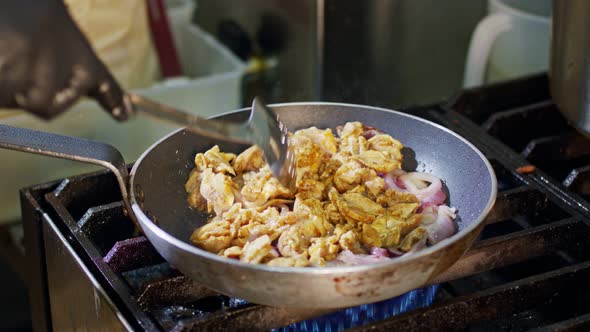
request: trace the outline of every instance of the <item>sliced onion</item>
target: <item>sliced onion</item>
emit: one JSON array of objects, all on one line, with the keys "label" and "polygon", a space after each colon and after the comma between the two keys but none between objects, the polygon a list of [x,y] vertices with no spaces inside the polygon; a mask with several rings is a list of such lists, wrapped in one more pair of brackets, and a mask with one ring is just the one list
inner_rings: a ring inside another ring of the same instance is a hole
[{"label": "sliced onion", "polygon": [[388,188],[391,189],[396,190],[400,188],[396,188],[395,180],[396,180],[393,174],[391,172],[384,175],[383,178]]},{"label": "sliced onion", "polygon": [[347,265],[354,265],[373,264],[390,260],[389,257],[373,255],[359,254],[355,254],[348,250],[344,250],[336,257],[335,262],[337,266],[339,261]]},{"label": "sliced onion", "polygon": [[387,249],[376,247],[372,247],[370,251],[371,255],[382,257],[390,257],[389,252]]},{"label": "sliced onion", "polygon": [[385,133],[384,132],[376,128],[371,126],[367,126],[363,125],[363,136],[367,139],[369,139],[377,135],[381,134]]},{"label": "sliced onion", "polygon": [[452,219],[456,218],[456,208],[450,208],[450,207],[446,205],[442,205],[438,207],[439,215],[443,214],[444,215],[450,219]]},{"label": "sliced onion", "polygon": [[438,216],[438,206],[432,203],[426,203],[422,204],[420,213],[422,214],[422,218],[421,223],[425,225],[429,225],[435,222]]},{"label": "sliced onion", "polygon": [[423,202],[424,203],[431,203],[436,205],[440,205],[445,202],[446,198],[447,198],[445,193],[441,190],[438,191],[431,196],[424,199]]},{"label": "sliced onion", "polygon": [[400,178],[401,177],[397,177],[396,179],[395,177],[395,185],[399,188],[403,189],[405,192],[407,189],[404,183]]},{"label": "sliced onion", "polygon": [[453,235],[456,231],[456,227],[453,220],[456,216],[456,208],[451,208],[445,205],[437,206],[436,213],[436,219],[433,220],[425,219],[425,215],[428,219],[430,211],[426,214],[423,213],[423,217],[422,224],[425,228],[428,234],[428,239],[431,244],[435,244]]},{"label": "sliced onion", "polygon": [[383,176],[383,178],[388,188],[399,192],[407,192],[405,186],[399,179],[400,175],[407,174],[402,170],[395,170],[393,171],[388,173]]},{"label": "sliced onion", "polygon": [[274,247],[270,249],[269,254],[274,257],[281,257],[281,256],[278,250]]},{"label": "sliced onion", "polygon": [[[414,172],[410,172],[400,176],[399,178],[410,193],[414,194],[421,201],[425,202],[430,200],[432,196],[437,195],[442,189],[442,183],[439,178],[432,175],[426,173]],[[420,181],[430,183],[424,188],[419,188]],[[440,199],[440,196],[437,197]]]}]

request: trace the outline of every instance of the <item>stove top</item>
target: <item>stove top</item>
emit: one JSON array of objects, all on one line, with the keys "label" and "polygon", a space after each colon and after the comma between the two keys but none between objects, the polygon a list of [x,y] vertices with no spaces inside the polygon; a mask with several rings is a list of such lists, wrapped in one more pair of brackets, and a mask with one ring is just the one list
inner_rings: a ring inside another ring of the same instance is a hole
[{"label": "stove top", "polygon": [[[478,241],[458,262],[429,285],[388,301],[333,312],[265,307],[220,295],[185,277],[162,259],[145,238],[136,233],[130,220],[125,216],[115,178],[107,172],[89,174],[23,189],[21,195],[27,250],[33,274],[41,277],[31,285],[34,320],[40,330],[79,324],[79,319],[98,324],[108,321],[100,318],[106,305],[122,330],[177,331],[194,330],[221,330],[340,331],[346,329],[380,331],[453,330],[523,330],[533,328],[556,330],[583,329],[590,326],[590,291],[586,284],[590,274],[590,253],[588,240],[590,232],[590,139],[577,133],[560,114],[550,100],[545,74],[515,81],[462,91],[445,103],[411,108],[407,112],[432,120],[460,134],[479,148],[490,160],[498,177],[499,191],[497,202]],[[82,293],[67,293],[63,288],[65,269],[60,267],[62,254],[71,256],[93,289],[95,320],[81,307],[70,303],[84,300]],[[55,250],[52,243],[60,243]]]}]

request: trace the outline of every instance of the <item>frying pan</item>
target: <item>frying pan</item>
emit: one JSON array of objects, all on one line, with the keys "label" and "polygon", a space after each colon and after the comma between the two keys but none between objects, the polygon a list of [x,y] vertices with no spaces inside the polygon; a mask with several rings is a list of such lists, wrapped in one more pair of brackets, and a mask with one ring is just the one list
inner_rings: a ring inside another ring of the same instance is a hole
[{"label": "frying pan", "polygon": [[[383,300],[422,286],[453,264],[469,248],[484,226],[484,219],[494,204],[497,188],[494,171],[482,153],[466,140],[445,128],[417,117],[385,109],[360,105],[329,103],[292,103],[272,106],[291,131],[312,126],[332,129],[349,121],[360,121],[366,125],[376,127],[404,143],[404,169],[428,172],[442,179],[449,193],[449,205],[458,209],[457,233],[431,247],[378,264],[355,266],[288,268],[244,263],[207,252],[191,244],[189,238],[193,231],[207,221],[206,215],[188,207],[184,185],[192,168],[195,154],[218,144],[222,150],[238,153],[247,147],[232,143],[216,142],[181,129],[173,132],[151,146],[137,161],[128,175],[123,159],[116,149],[103,143],[0,125],[0,147],[92,163],[109,168],[117,177],[128,211],[158,252],[172,265],[189,277],[221,293],[261,304],[284,307],[299,307],[321,309],[346,307]],[[248,108],[221,115],[227,120],[244,121],[249,113]]]}]

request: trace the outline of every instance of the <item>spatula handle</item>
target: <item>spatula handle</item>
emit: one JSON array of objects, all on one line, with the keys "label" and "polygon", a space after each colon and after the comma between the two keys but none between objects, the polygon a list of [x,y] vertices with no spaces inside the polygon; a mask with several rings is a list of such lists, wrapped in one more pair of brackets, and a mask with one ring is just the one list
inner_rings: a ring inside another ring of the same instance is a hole
[{"label": "spatula handle", "polygon": [[241,144],[246,144],[251,143],[248,139],[247,133],[248,127],[246,123],[241,124],[224,121],[214,120],[207,119],[169,106],[164,105],[144,97],[131,93],[127,94],[136,111],[140,112],[153,118],[185,127],[188,130],[209,138]]}]

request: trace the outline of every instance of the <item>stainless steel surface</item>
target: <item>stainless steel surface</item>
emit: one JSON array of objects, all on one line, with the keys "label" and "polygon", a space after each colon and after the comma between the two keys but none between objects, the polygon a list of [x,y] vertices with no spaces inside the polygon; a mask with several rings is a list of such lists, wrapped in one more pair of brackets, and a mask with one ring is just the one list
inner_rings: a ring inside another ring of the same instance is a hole
[{"label": "stainless steel surface", "polygon": [[97,281],[53,222],[49,216],[44,215],[42,225],[46,259],[48,289],[53,331],[132,331],[131,326],[116,308]]},{"label": "stainless steel surface", "polygon": [[550,88],[553,99],[563,113],[573,125],[586,134],[590,134],[590,2],[585,0],[553,0],[553,17],[550,66]]},{"label": "stainless steel surface", "polygon": [[295,162],[291,149],[289,149],[288,128],[282,123],[277,115],[271,111],[259,97],[255,97],[252,104],[250,122],[255,131],[254,134],[260,142],[259,146],[263,151],[267,162],[273,173],[277,178],[281,184],[288,188],[294,187],[295,171]]},{"label": "stainless steel surface", "polygon": [[[194,151],[203,151],[215,143],[224,151],[238,152],[246,147],[226,142],[215,142],[189,131],[179,130],[158,141],[140,157],[131,171],[129,181],[131,210],[144,233],[159,253],[172,265],[191,278],[221,293],[245,299],[255,303],[286,307],[327,308],[347,307],[387,299],[424,285],[456,262],[471,245],[484,226],[484,219],[494,204],[497,188],[495,174],[490,164],[481,152],[463,138],[443,127],[419,118],[390,110],[358,105],[327,103],[295,103],[271,106],[285,124],[292,130],[314,126],[333,129],[337,126],[350,121],[359,121],[392,134],[406,146],[405,168],[428,172],[443,179],[449,191],[450,205],[459,210],[458,233],[422,251],[379,264],[347,267],[307,268],[284,268],[244,263],[209,253],[190,244],[189,238],[194,229],[205,224],[208,219],[207,215],[188,207],[184,185],[194,164]],[[41,154],[103,165],[116,173],[119,182],[123,181],[123,172],[113,165],[123,161],[114,162],[110,146],[99,143],[4,126],[0,126],[0,146]],[[226,114],[224,120],[245,120],[251,113],[249,108]],[[98,151],[92,154],[86,149],[95,147]],[[81,153],[84,157],[75,157],[72,152]],[[27,148],[25,143],[33,144],[36,148]],[[39,138],[47,141],[40,145]]]},{"label": "stainless steel surface", "polygon": [[466,56],[471,34],[480,19],[485,15],[486,0],[449,0],[442,5],[437,0],[307,0],[301,1],[279,0],[250,0],[246,1],[220,0],[200,0],[194,19],[210,33],[216,34],[218,24],[227,19],[235,19],[253,36],[263,14],[271,13],[283,18],[290,28],[291,36],[284,51],[278,55],[278,79],[271,89],[280,91],[266,96],[269,102],[310,101],[318,100],[367,104],[379,106],[394,107],[437,101],[453,93],[461,87]]},{"label": "stainless steel surface", "polygon": [[367,0],[363,1],[349,0],[330,0],[326,2],[325,27],[325,62],[322,100],[350,102],[397,108],[408,105],[437,101],[450,95],[461,87],[466,56],[471,34],[479,19],[485,14],[486,0],[454,0],[441,2],[434,0]]}]

